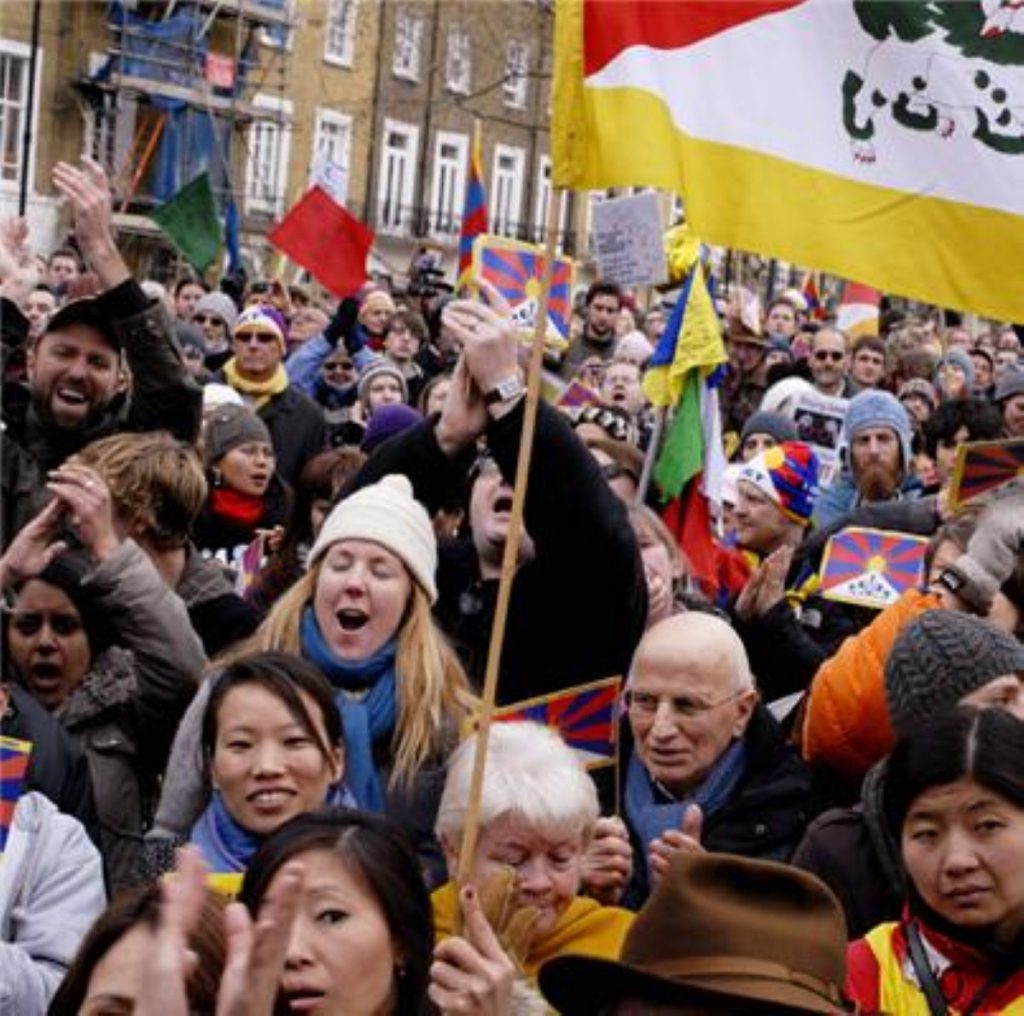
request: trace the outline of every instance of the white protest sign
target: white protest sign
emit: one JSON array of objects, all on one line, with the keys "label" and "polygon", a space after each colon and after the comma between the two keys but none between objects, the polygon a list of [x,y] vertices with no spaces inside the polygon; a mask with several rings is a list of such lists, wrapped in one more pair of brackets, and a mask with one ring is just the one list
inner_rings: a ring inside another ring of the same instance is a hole
[{"label": "white protest sign", "polygon": [[602,280],[609,281],[625,286],[656,284],[666,279],[666,266],[663,242],[663,229],[659,199],[657,193],[647,192],[642,194],[603,201],[593,207],[593,244]]},{"label": "white protest sign", "polygon": [[819,459],[820,466],[819,485],[825,487],[834,480],[839,471],[838,448],[843,423],[848,405],[848,399],[823,394],[818,392],[809,392],[801,395],[794,411],[794,422],[797,428],[799,439],[811,445]]}]

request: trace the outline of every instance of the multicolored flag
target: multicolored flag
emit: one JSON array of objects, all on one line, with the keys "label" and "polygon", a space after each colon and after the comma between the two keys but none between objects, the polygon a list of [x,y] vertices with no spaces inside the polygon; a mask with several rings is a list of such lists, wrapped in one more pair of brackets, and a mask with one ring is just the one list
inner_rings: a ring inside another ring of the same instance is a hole
[{"label": "multicolored flag", "polygon": [[[513,319],[521,328],[532,329],[540,301],[545,265],[544,250],[540,247],[489,235],[478,236],[473,245],[473,271],[475,275],[492,283],[511,305]],[[569,333],[573,276],[574,267],[571,258],[556,256],[548,299],[548,337],[566,342]]]},{"label": "multicolored flag", "polygon": [[924,559],[929,539],[900,533],[857,527],[848,527],[835,534],[829,539],[822,561],[819,591],[826,599],[881,609],[896,601],[904,592],[921,584],[924,576]]},{"label": "multicolored flag", "polygon": [[807,316],[809,320],[820,321],[824,319],[825,313],[821,298],[820,287],[815,273],[808,272],[805,277],[800,291],[807,305]]},{"label": "multicolored flag", "polygon": [[[867,284],[883,291],[1002,320],[1024,321],[1024,288],[1010,266],[1024,264],[1024,119],[1021,113],[1024,53],[1016,0],[959,0],[930,3],[877,0],[556,0],[555,63],[552,136],[554,185],[579,190],[649,185],[682,195],[688,220],[706,243],[750,251]],[[627,140],[642,132],[643,155]]]},{"label": "multicolored flag", "polygon": [[463,285],[468,279],[472,268],[474,240],[488,231],[488,214],[482,164],[482,142],[480,121],[476,121],[470,155],[469,173],[465,195],[459,242],[458,285]]},{"label": "multicolored flag", "polygon": [[31,742],[0,735],[0,855],[4,851],[13,820],[14,812],[17,802],[23,791],[33,746]]},{"label": "multicolored flag", "polygon": [[836,325],[852,339],[867,335],[878,336],[880,327],[880,311],[881,293],[873,288],[857,283],[846,282],[837,311]]},{"label": "multicolored flag", "polygon": [[956,508],[1017,480],[1024,480],[1024,439],[980,442],[959,445],[950,485],[949,499],[951,507]]},{"label": "multicolored flag", "polygon": [[590,769],[616,764],[618,705],[622,682],[620,677],[612,677],[577,686],[548,695],[534,698],[497,709],[492,716],[495,722],[532,721],[554,728]]}]

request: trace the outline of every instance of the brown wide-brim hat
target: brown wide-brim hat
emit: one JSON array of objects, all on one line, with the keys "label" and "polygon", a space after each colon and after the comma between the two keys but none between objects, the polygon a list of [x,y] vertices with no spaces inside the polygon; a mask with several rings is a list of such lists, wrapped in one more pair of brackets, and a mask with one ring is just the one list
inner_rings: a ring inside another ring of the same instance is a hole
[{"label": "brown wide-brim hat", "polygon": [[549,961],[540,970],[539,983],[546,1000],[563,1016],[589,1015],[625,998],[672,1004],[707,1002],[712,999],[760,1002],[805,1012],[834,1013],[846,1011],[840,990],[844,980],[847,935],[843,912],[832,892],[813,875],[788,865],[725,854],[680,854],[673,859],[667,874],[638,915],[624,943],[619,962],[569,954]]}]

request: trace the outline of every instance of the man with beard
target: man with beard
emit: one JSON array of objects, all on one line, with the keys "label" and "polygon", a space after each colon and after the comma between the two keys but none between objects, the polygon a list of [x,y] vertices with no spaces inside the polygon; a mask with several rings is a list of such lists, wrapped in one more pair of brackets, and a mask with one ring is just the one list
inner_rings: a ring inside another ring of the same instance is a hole
[{"label": "man with beard", "polygon": [[[102,290],[98,297],[71,301],[50,318],[40,336],[29,344],[26,359],[27,384],[5,388],[3,409],[2,518],[4,546],[40,509],[47,499],[45,475],[93,440],[121,431],[166,430],[187,443],[195,441],[201,417],[202,393],[186,369],[172,335],[171,323],[162,305],[147,298],[122,259],[111,228],[112,197],[103,168],[86,158],[82,168],[59,162],[53,170],[53,183],[72,209],[78,244]],[[19,313],[5,303],[3,313]]]},{"label": "man with beard", "polygon": [[590,357],[598,356],[602,362],[612,358],[618,336],[615,331],[615,323],[623,304],[622,291],[616,284],[599,280],[591,285],[586,294],[583,332],[569,347],[559,368],[559,375],[566,380],[572,380],[582,363]]},{"label": "man with beard", "polygon": [[835,483],[823,492],[816,505],[814,519],[816,526],[827,528],[861,505],[920,498],[923,488],[921,482],[912,472],[912,424],[904,406],[889,392],[869,390],[860,393],[850,401],[840,438],[839,453],[842,471]]}]

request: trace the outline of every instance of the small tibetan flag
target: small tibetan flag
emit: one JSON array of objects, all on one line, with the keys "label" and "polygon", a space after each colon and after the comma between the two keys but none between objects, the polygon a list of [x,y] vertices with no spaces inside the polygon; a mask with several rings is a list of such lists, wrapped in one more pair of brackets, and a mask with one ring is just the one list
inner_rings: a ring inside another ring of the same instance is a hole
[{"label": "small tibetan flag", "polygon": [[[545,266],[544,248],[489,235],[478,237],[473,246],[474,274],[494,285],[511,306],[513,320],[521,329],[533,329],[540,302]],[[558,256],[555,260],[548,299],[547,316],[547,336],[563,342],[568,340],[571,311],[573,264],[570,258]]]},{"label": "small tibetan flag", "polygon": [[958,508],[964,504],[991,492],[1013,481],[1024,478],[1024,438],[1014,440],[979,442],[959,445],[951,481],[949,498],[951,507]]},{"label": "small tibetan flag", "polygon": [[618,676],[577,686],[503,707],[495,711],[493,718],[495,722],[533,721],[553,728],[579,756],[589,770],[615,764],[616,757],[618,705],[622,681]]},{"label": "small tibetan flag", "polygon": [[0,855],[4,851],[13,819],[14,812],[17,802],[23,791],[33,745],[30,742],[0,735]]},{"label": "small tibetan flag", "polygon": [[222,239],[222,230],[208,176],[205,172],[198,176],[153,212],[151,216],[176,247],[195,269],[202,272],[213,262],[217,255]]},{"label": "small tibetan flag", "polygon": [[480,122],[476,121],[470,157],[469,172],[464,202],[459,242],[458,285],[463,285],[468,279],[472,267],[474,239],[488,232],[488,214],[482,164],[482,143]]},{"label": "small tibetan flag", "polygon": [[284,218],[266,237],[269,241],[292,260],[306,269],[334,295],[344,297],[356,292],[367,279],[366,262],[375,234],[345,209],[318,183],[312,187],[288,212]]},{"label": "small tibetan flag", "polygon": [[849,527],[833,535],[828,542],[822,562],[820,592],[827,599],[880,609],[896,601],[904,592],[921,584],[924,574],[924,558],[928,543],[927,538],[911,536],[903,533],[856,527]]}]

